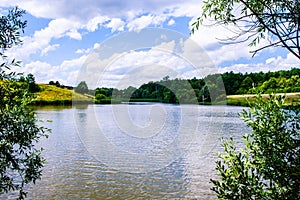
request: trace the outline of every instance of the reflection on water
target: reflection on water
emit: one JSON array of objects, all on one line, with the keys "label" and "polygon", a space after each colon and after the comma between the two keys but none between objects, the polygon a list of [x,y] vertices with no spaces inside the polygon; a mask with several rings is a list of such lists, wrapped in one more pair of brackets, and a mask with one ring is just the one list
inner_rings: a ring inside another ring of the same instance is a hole
[{"label": "reflection on water", "polygon": [[[39,119],[51,120],[54,122],[42,124],[52,129],[50,137],[39,143],[45,149],[44,154],[47,160],[43,173],[42,180],[28,187],[28,199],[215,199],[214,194],[209,190],[211,186],[209,180],[214,177],[215,151],[221,151],[219,140],[222,136],[234,135],[238,139],[242,134],[249,131],[238,117],[237,113],[241,111],[241,107],[211,106],[202,106],[188,105],[184,108],[174,105],[113,105],[113,110],[110,105],[90,105],[84,109],[71,108],[65,109],[52,108],[48,109],[37,109]],[[116,113],[123,115],[125,111],[134,127],[127,127],[128,124],[119,124],[126,119],[115,117]],[[139,136],[129,132],[133,130],[148,130]],[[154,127],[155,131],[151,132],[149,128]],[[13,195],[8,195],[8,198],[13,198]]]}]

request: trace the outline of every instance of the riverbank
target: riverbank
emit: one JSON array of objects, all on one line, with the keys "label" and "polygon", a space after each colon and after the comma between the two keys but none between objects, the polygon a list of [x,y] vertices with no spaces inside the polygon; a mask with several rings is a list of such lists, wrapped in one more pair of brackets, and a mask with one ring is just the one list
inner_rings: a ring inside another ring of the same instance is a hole
[{"label": "riverbank", "polygon": [[[248,106],[249,102],[251,103],[256,95],[252,94],[248,94],[244,95],[227,95],[226,99],[227,105],[244,106]],[[296,93],[289,93],[283,94],[285,93],[279,93],[275,95],[278,95],[285,96],[285,106],[289,108],[300,109],[300,92]],[[267,94],[262,94],[263,98],[268,98],[269,95]]]}]

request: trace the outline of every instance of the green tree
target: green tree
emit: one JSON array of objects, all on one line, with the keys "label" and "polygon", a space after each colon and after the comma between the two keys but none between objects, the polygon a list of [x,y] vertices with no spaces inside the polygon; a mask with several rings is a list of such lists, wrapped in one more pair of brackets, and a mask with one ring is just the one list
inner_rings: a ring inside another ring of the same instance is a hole
[{"label": "green tree", "polygon": [[27,85],[28,83],[28,88],[31,93],[39,92],[40,91],[40,87],[36,84],[34,75],[30,73],[26,76],[26,80],[25,78]]},{"label": "green tree", "polygon": [[259,43],[261,39],[268,39],[269,43],[253,51],[254,54],[263,49],[274,46],[281,46],[285,48],[298,58],[300,59],[300,28],[300,2],[297,0],[223,0],[212,0],[204,2],[203,11],[202,15],[193,23],[192,34],[198,29],[204,18],[213,17],[218,22],[225,25],[232,24],[238,27],[236,36],[229,39],[234,40],[237,42],[242,42],[251,39],[250,46],[255,46]]},{"label": "green tree", "polygon": [[89,90],[87,85],[85,81],[81,81],[75,89],[75,93],[76,92],[83,94],[88,93]]},{"label": "green tree", "polygon": [[248,126],[252,128],[252,133],[243,137],[246,146],[238,151],[235,145],[233,139],[223,141],[224,150],[224,154],[219,154],[219,158],[216,169],[220,178],[216,180],[211,180],[214,185],[212,190],[216,192],[219,199],[299,199],[300,193],[300,122],[300,117],[298,112],[286,110],[282,109],[284,101],[283,97],[271,95],[269,99],[265,100],[259,94],[254,102],[251,106],[249,111],[244,110],[241,115],[242,118]]},{"label": "green tree", "polygon": [[123,90],[123,97],[127,99],[130,99],[135,91],[137,90],[137,88],[130,86],[129,87]]},{"label": "green tree", "polygon": [[253,88],[254,83],[250,76],[247,76],[242,82],[239,89],[238,89],[237,93],[240,94],[246,94],[250,92],[248,91],[252,88]]},{"label": "green tree", "polygon": [[25,12],[17,8],[13,8],[6,16],[0,16],[0,53],[3,62],[0,68],[0,194],[6,193],[13,190],[19,191],[19,199],[23,199],[26,195],[24,188],[25,185],[32,182],[35,183],[41,176],[44,159],[41,155],[42,149],[35,147],[40,138],[46,136],[46,129],[37,125],[36,115],[32,109],[28,107],[32,97],[29,91],[20,86],[22,83],[16,81],[17,74],[13,72],[8,73],[4,68],[9,69],[13,66],[19,66],[21,63],[14,60],[10,61],[4,54],[7,49],[12,47],[21,43],[20,36],[20,31],[23,31],[26,25],[26,21],[22,21],[21,18]]},{"label": "green tree", "polygon": [[107,99],[107,97],[103,94],[96,94],[95,96],[96,100],[100,100]]}]

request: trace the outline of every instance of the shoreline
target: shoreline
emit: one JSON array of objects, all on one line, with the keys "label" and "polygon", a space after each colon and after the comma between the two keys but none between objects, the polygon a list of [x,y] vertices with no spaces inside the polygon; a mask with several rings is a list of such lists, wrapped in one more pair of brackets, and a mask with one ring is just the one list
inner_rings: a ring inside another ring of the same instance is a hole
[{"label": "shoreline", "polygon": [[[160,99],[132,99],[128,100],[120,99],[103,99],[102,101],[84,100],[78,100],[74,99],[70,100],[53,100],[53,99],[48,101],[46,100],[33,100],[32,104],[30,105],[37,106],[46,106],[50,105],[55,106],[67,106],[85,104],[87,105],[92,104],[98,104],[102,105],[107,104],[124,104],[124,102],[136,102],[147,103],[145,102],[152,103],[167,103],[169,102],[165,102],[158,100]],[[251,103],[256,95],[254,94],[246,94],[244,95],[227,95],[226,97],[226,101],[212,102],[204,102],[204,104],[200,101],[198,105],[220,105],[241,106],[245,107],[249,106],[249,102]],[[300,92],[298,93],[279,93],[275,95],[278,95],[285,96],[285,107],[289,109],[300,110]],[[269,94],[262,94],[263,98],[267,98]]]}]

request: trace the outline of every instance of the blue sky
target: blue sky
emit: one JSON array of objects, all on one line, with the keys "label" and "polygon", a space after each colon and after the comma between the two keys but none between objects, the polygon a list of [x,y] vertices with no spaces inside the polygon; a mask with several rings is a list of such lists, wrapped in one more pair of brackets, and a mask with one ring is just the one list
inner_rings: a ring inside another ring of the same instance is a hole
[{"label": "blue sky", "polygon": [[[84,80],[93,87],[125,87],[129,85],[137,86],[152,79],[159,80],[168,75],[172,78],[187,78],[200,77],[212,73],[231,71],[240,72],[272,71],[294,67],[300,67],[300,62],[284,49],[274,48],[265,50],[259,53],[253,58],[247,43],[241,43],[228,45],[222,44],[217,38],[231,37],[232,32],[228,30],[234,27],[212,26],[202,26],[194,35],[190,35],[191,25],[200,14],[202,4],[202,0],[188,0],[184,1],[174,0],[165,1],[153,0],[132,0],[128,1],[104,0],[76,0],[72,1],[62,0],[1,0],[0,5],[0,13],[5,14],[8,8],[15,6],[25,9],[27,13],[23,18],[28,21],[28,25],[23,36],[23,45],[7,51],[7,55],[22,61],[23,65],[21,72],[34,74],[37,82],[48,83],[51,79],[65,85],[76,85],[79,81]],[[114,52],[109,54],[110,58],[105,60],[101,59],[101,55],[109,51],[109,44],[117,46],[124,50]],[[141,45],[148,48],[138,49],[122,48],[121,44],[129,46],[133,43],[137,42],[142,39]],[[160,38],[155,38],[146,34],[158,33]],[[140,30],[145,28],[151,28],[149,33]],[[97,56],[93,56],[95,52],[99,52]],[[181,51],[174,50],[180,47]],[[133,33],[128,35],[124,33]]]}]

